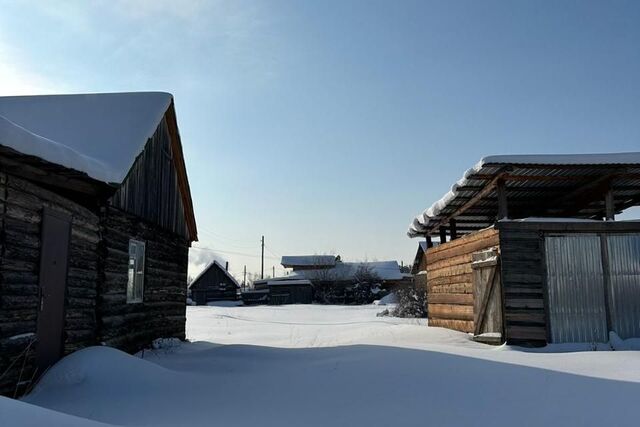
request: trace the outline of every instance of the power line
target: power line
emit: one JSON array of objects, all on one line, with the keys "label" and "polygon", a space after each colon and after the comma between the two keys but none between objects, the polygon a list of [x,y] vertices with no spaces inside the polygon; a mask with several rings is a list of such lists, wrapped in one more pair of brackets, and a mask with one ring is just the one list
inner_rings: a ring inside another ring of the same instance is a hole
[{"label": "power line", "polygon": [[279,259],[282,257],[280,256],[276,253],[272,251],[269,247],[265,245],[265,249],[274,256],[279,258]]},{"label": "power line", "polygon": [[[223,250],[201,246],[194,246],[190,249],[198,250],[211,251],[211,252],[231,254],[257,258],[261,258],[261,255],[252,254],[234,251]],[[273,259],[275,260],[279,260],[279,258],[266,256],[265,258]]]},{"label": "power line", "polygon": [[236,239],[224,236],[209,230],[205,228],[199,227],[199,230],[203,232],[208,235],[212,238],[216,240],[225,240],[228,242],[223,242],[227,245],[234,246],[243,249],[253,248],[253,245],[239,244],[234,242],[242,242]]}]

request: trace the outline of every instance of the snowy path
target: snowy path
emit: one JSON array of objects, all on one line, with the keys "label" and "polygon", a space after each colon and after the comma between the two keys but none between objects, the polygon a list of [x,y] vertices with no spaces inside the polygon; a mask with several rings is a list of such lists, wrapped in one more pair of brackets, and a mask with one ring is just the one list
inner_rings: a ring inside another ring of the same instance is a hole
[{"label": "snowy path", "polygon": [[640,355],[639,351],[554,353],[526,352],[516,348],[484,346],[470,341],[465,334],[426,326],[423,321],[375,317],[382,307],[285,306],[281,307],[189,307],[187,330],[191,343],[173,349],[145,352],[145,360],[106,348],[92,348],[71,355],[55,366],[25,403],[0,399],[0,420],[8,413],[15,425],[40,425],[45,418],[48,425],[101,425],[196,426],[376,426],[403,425],[449,426],[476,425],[508,426],[515,425],[619,426],[639,424],[634,405],[640,398]]}]

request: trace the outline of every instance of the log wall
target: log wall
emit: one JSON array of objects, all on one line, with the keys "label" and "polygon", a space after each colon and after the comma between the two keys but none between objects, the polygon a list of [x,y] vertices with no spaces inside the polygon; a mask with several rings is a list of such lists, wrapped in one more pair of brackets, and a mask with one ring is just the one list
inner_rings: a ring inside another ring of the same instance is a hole
[{"label": "log wall", "polygon": [[[39,300],[39,273],[41,218],[42,208],[47,207],[69,214],[72,218],[68,276],[67,280],[64,334],[64,355],[96,342],[96,325],[95,306],[96,302],[99,229],[99,218],[95,213],[61,196],[13,175],[0,173],[0,374],[7,371],[0,381],[0,394],[19,395],[27,387],[35,373],[34,359],[36,330]],[[6,369],[13,364],[13,369]]]},{"label": "log wall", "polygon": [[427,291],[428,317],[430,326],[439,326],[466,332],[473,332],[474,328],[472,271],[472,253],[499,246],[499,238],[498,231],[493,228],[490,228],[466,235],[458,239],[430,248],[426,251]]},{"label": "log wall", "polygon": [[[189,244],[185,239],[132,215],[111,207],[104,211],[102,223],[102,232],[103,240],[101,246],[103,261],[98,300],[98,313],[100,340],[106,344],[131,352],[137,351],[149,345],[152,340],[159,337],[176,337],[183,340],[185,336],[186,296],[188,257]],[[130,304],[126,302],[126,291],[128,279],[128,247],[130,239],[145,241],[145,273],[143,302]]]}]

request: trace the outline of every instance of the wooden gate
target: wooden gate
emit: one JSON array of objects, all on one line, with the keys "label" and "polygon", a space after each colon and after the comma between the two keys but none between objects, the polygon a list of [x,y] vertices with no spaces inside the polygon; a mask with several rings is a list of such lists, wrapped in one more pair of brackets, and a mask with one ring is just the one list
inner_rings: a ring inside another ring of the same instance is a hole
[{"label": "wooden gate", "polygon": [[504,342],[502,298],[499,255],[496,248],[472,254],[472,266],[473,274],[472,281],[473,285],[474,307],[474,340],[492,344],[500,344]]},{"label": "wooden gate", "polygon": [[53,364],[62,356],[64,319],[69,245],[71,228],[71,216],[45,208],[42,214],[41,245],[39,279],[40,301],[37,326],[36,362],[38,371],[41,374]]}]

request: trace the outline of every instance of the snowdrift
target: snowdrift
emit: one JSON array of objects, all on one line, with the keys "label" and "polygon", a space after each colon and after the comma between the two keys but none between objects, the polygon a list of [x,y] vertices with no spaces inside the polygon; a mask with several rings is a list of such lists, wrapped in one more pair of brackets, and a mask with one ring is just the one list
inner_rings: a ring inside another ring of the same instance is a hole
[{"label": "snowdrift", "polygon": [[[206,322],[210,331],[216,322],[227,325],[226,332],[220,330],[218,338],[232,339],[236,324],[253,334],[253,343],[267,345],[276,337],[267,332],[279,327],[295,341],[295,335],[314,333],[322,348],[280,348],[251,345],[219,345],[212,342],[186,343],[168,352],[164,349],[144,352],[144,359],[104,347],[89,348],[66,357],[49,371],[33,393],[22,402],[0,401],[0,408],[14,420],[30,422],[37,426],[46,415],[55,425],[98,425],[95,421],[117,425],[192,426],[228,425],[241,426],[353,426],[421,425],[427,420],[430,425],[446,426],[479,425],[490,419],[494,426],[512,426],[524,417],[528,425],[564,425],[568,426],[637,425],[637,418],[631,409],[640,396],[640,376],[637,352],[593,352],[550,354],[526,353],[513,348],[508,351],[463,341],[463,334],[417,324],[413,326],[423,336],[411,331],[411,325],[369,319],[376,328],[366,329],[364,311],[341,307],[342,322],[328,322],[337,315],[335,310],[312,306],[306,323],[294,322],[282,308],[263,308],[268,319],[235,318],[221,313],[241,312],[248,317],[247,308],[193,307],[199,312],[218,313],[218,317],[196,318],[190,313],[190,322]],[[364,329],[383,344],[327,347],[340,328]],[[440,344],[453,334],[449,345],[428,345],[423,349],[393,347],[394,343],[407,343],[393,335],[405,335],[411,339],[425,340],[428,334],[434,334]],[[567,369],[583,371],[583,376],[560,371]],[[637,382],[610,379],[605,376],[629,379]],[[350,313],[357,313],[352,322],[347,322]],[[87,418],[86,423],[82,424],[75,417]],[[539,364],[546,369],[525,365]],[[380,309],[372,305],[371,313]]]}]

